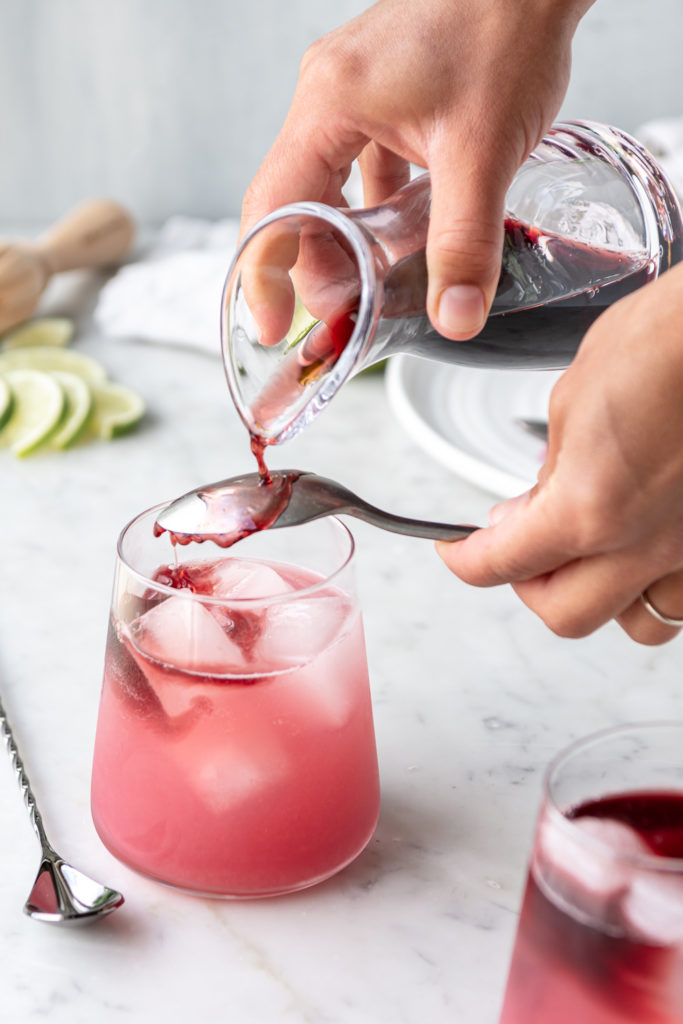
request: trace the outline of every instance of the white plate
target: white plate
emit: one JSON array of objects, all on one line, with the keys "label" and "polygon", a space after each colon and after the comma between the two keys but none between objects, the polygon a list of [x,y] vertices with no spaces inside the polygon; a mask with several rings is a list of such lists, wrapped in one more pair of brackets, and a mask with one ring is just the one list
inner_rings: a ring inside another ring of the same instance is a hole
[{"label": "white plate", "polygon": [[448,365],[402,354],[389,360],[386,377],[389,402],[398,420],[419,445],[434,458],[461,476],[500,497],[510,497],[525,491],[534,484],[545,453],[545,442],[530,435],[518,422],[519,418],[546,419],[550,392],[561,371],[489,370]]}]

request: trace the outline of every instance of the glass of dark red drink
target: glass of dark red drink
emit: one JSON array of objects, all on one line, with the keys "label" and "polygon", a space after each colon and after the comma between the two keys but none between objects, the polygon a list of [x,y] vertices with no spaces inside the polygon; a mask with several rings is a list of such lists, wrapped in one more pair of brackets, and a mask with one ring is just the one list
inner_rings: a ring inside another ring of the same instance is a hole
[{"label": "glass of dark red drink", "polygon": [[626,726],[605,731],[578,742],[559,755],[548,770],[500,1024],[681,1024],[683,1020],[683,722]]}]

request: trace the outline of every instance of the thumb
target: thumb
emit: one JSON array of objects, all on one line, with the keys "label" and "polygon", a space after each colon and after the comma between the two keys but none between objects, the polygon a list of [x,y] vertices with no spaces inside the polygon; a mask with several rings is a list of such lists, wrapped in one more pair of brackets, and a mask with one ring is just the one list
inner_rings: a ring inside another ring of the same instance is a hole
[{"label": "thumb", "polygon": [[431,322],[442,335],[455,340],[464,340],[473,336],[483,327],[496,291],[501,269],[505,196],[509,183],[498,166],[493,174],[482,171],[487,162],[481,157],[468,163],[431,166],[432,194],[431,214],[427,244],[428,290],[428,312]]}]

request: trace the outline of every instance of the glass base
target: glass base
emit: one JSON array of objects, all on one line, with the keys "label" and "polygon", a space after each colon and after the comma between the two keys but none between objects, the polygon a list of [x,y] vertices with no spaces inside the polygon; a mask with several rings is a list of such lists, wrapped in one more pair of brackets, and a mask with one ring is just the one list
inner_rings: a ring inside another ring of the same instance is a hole
[{"label": "glass base", "polygon": [[312,878],[278,887],[239,891],[233,890],[217,890],[205,889],[199,886],[190,886],[172,881],[157,874],[153,871],[139,865],[127,858],[118,851],[115,845],[104,836],[95,822],[95,827],[103,844],[114,857],[135,873],[150,880],[187,895],[207,899],[231,901],[242,901],[265,899],[295,894],[325,882],[343,870],[356,860],[368,845],[375,832],[379,815],[378,813],[367,836],[359,847],[341,862]]}]

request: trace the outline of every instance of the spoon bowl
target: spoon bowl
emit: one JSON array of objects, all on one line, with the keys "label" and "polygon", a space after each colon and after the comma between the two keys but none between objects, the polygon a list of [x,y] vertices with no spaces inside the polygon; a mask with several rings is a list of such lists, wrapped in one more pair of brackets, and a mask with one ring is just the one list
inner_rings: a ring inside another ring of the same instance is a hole
[{"label": "spoon bowl", "polygon": [[51,844],[46,833],[42,817],[11,727],[3,705],[0,698],[0,732],[15,771],[34,830],[40,842],[42,854],[38,872],[24,907],[24,913],[36,920],[63,925],[91,923],[100,919],[123,904],[124,898],[120,892],[102,885],[64,861]]},{"label": "spoon bowl", "polygon": [[261,530],[295,526],[329,515],[349,515],[382,529],[401,534],[429,539],[452,541],[463,539],[476,530],[476,526],[446,524],[398,516],[379,509],[363,500],[337,482],[310,472],[295,470],[274,471],[267,479],[255,473],[234,477],[192,490],[167,505],[158,516],[155,525],[157,535],[167,531],[175,543],[185,544],[195,541],[212,540],[221,546],[228,547],[245,537]]},{"label": "spoon bowl", "polygon": [[40,921],[68,925],[89,923],[110,913],[123,903],[123,896],[117,891],[101,884],[66,862],[50,848],[44,851],[36,879],[23,909],[25,914]]}]

